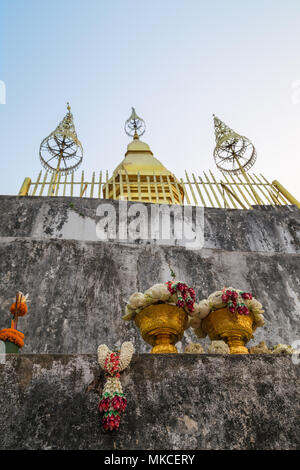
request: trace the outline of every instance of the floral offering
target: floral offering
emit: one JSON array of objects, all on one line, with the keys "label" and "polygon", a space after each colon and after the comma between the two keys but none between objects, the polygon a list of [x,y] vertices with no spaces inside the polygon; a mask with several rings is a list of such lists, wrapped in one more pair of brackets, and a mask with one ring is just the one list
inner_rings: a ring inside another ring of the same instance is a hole
[{"label": "floral offering", "polygon": [[192,318],[191,325],[193,327],[198,338],[204,338],[207,334],[201,329],[202,320],[208,316],[212,312],[218,309],[227,308],[232,315],[248,315],[252,313],[254,318],[253,331],[258,327],[264,326],[264,320],[262,304],[255,299],[251,293],[230,287],[225,287],[221,290],[213,293],[206,299],[199,302],[197,311],[191,314]]},{"label": "floral offering", "polygon": [[127,400],[123,392],[119,377],[120,379],[120,372],[124,370],[130,363],[134,350],[134,348],[131,342],[124,342],[120,351],[110,351],[108,347],[103,344],[98,347],[98,363],[105,371],[106,381],[98,408],[100,413],[103,413],[102,423],[103,429],[111,431],[116,430],[119,428],[122,413],[125,411],[127,404]]},{"label": "floral offering", "polygon": [[28,301],[28,294],[25,295],[21,292],[17,292],[15,301],[10,307],[10,311],[13,317],[11,324],[11,328],[5,328],[0,331],[0,339],[1,341],[13,343],[19,347],[17,348],[22,348],[24,345],[24,334],[17,330],[18,318],[26,315],[28,310],[26,302]]},{"label": "floral offering", "polygon": [[189,314],[198,312],[199,308],[195,301],[195,290],[182,282],[168,281],[165,283],[160,283],[154,285],[143,293],[139,292],[132,294],[127,305],[125,315],[121,318],[126,321],[134,320],[135,316],[142,310],[150,305],[160,303],[164,303],[177,306],[182,308]]}]

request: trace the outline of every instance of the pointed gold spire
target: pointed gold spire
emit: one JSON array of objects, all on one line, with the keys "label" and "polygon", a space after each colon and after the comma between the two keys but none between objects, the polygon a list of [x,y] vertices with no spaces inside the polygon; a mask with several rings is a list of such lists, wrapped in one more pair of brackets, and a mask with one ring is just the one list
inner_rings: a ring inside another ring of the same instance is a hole
[{"label": "pointed gold spire", "polygon": [[128,199],[134,201],[180,204],[183,199],[184,192],[182,186],[175,177],[159,160],[155,158],[148,144],[140,140],[140,136],[144,134],[145,130],[145,123],[143,119],[138,116],[134,108],[132,108],[132,113],[125,123],[125,133],[134,139],[127,145],[127,151],[123,160],[114,171],[113,175],[107,184],[108,190],[104,189],[104,197],[114,199]]},{"label": "pointed gold spire", "polygon": [[124,126],[126,134],[134,139],[139,139],[139,137],[143,135],[146,129],[145,122],[143,119],[138,116],[136,112],[134,107],[132,107],[132,111],[131,115],[126,121]]},{"label": "pointed gold spire", "polygon": [[54,173],[67,174],[71,173],[78,168],[82,161],[83,153],[82,145],[77,136],[69,102],[67,104],[67,112],[65,116],[53,132],[48,135],[42,142],[40,146],[40,159],[43,166],[49,171]]},{"label": "pointed gold spire", "polygon": [[214,157],[216,165],[222,172],[239,174],[250,169],[254,164],[257,157],[255,148],[251,141],[246,137],[242,136],[233,130],[217,117],[213,114],[214,122],[216,146],[214,150]]},{"label": "pointed gold spire", "polygon": [[241,174],[243,175],[253,194],[254,198],[258,205],[263,204],[259,196],[251,182],[246,172],[254,165],[257,157],[255,148],[251,141],[246,137],[240,135],[230,128],[227,125],[214,115],[214,121],[216,144],[214,151],[214,157],[216,164],[220,171],[224,173]]}]

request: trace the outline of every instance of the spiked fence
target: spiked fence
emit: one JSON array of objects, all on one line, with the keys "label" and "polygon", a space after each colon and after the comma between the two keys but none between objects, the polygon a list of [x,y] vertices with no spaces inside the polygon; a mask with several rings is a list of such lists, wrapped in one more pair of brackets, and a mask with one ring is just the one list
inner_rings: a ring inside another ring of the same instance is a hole
[{"label": "spiked fence", "polygon": [[[221,173],[221,178],[217,179],[211,170],[197,176],[193,172],[189,175],[186,171],[184,178],[174,178],[175,184],[182,188],[183,192],[179,192],[179,203],[183,204],[207,207],[242,209],[250,209],[255,205],[262,205],[281,206],[293,204],[300,208],[300,203],[276,180],[271,183],[262,175],[247,173],[247,180],[243,176]],[[85,179],[84,171],[82,171],[80,181],[74,180],[74,173],[67,175],[47,172],[43,175],[41,170],[35,182],[26,177],[18,195],[23,196],[49,196],[54,197],[61,196],[82,197],[108,199],[109,185],[113,185],[113,194],[119,194],[118,198],[132,200],[130,196],[130,188],[132,184],[129,179],[128,174],[124,171],[120,171],[110,179],[108,172],[93,173],[90,181]],[[133,198],[142,202],[147,200],[154,203],[173,203],[163,195],[171,192],[170,179],[164,175],[153,175],[145,180],[138,172],[136,186],[138,197]],[[150,187],[151,178],[151,188],[155,187],[154,194]]]}]

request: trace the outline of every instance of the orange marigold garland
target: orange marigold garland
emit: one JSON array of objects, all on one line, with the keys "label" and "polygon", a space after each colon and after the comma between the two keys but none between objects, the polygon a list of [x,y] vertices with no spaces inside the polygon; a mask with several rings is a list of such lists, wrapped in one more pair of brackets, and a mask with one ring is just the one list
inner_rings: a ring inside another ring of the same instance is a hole
[{"label": "orange marigold garland", "polygon": [[99,346],[97,351],[98,357],[98,362],[105,371],[106,382],[104,386],[100,402],[98,408],[101,414],[103,413],[102,423],[104,430],[108,430],[111,431],[119,428],[121,416],[125,411],[127,404],[127,400],[123,392],[120,380],[120,372],[124,370],[130,363],[134,350],[133,344],[130,342],[124,342],[121,347],[121,351],[110,351],[105,344]]},{"label": "orange marigold garland", "polygon": [[5,328],[7,329],[2,329],[0,332],[0,340],[5,341],[9,341],[16,344],[21,349],[24,345],[24,334],[21,332],[12,328]]},{"label": "orange marigold garland", "polygon": [[16,301],[11,305],[10,310],[11,314],[13,315],[13,319],[11,323],[11,328],[6,328],[0,331],[0,340],[4,341],[8,341],[15,344],[21,349],[24,345],[24,334],[17,330],[18,318],[23,316],[27,314],[28,308],[26,304],[27,299],[29,294],[24,295],[22,292],[17,292],[16,297]]}]

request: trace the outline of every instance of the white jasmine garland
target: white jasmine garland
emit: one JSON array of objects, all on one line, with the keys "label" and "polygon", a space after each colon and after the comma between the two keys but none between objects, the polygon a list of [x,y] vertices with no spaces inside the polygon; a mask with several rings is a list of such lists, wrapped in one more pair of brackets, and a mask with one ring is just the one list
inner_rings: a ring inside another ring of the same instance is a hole
[{"label": "white jasmine garland", "polygon": [[134,352],[134,348],[132,342],[124,342],[121,347],[121,351],[112,351],[104,344],[100,345],[97,350],[97,356],[99,365],[106,371],[106,380],[99,405],[99,411],[103,414],[102,423],[104,430],[109,430],[110,431],[118,429],[122,413],[125,411],[127,405],[127,401],[124,395],[120,379],[120,372],[124,370],[129,364],[132,358]]},{"label": "white jasmine garland", "polygon": [[105,360],[108,354],[109,354],[109,350],[107,346],[104,344],[101,345],[100,344],[97,350],[97,354],[99,366],[100,365],[104,370],[105,366]]},{"label": "white jasmine garland", "polygon": [[120,371],[122,371],[127,368],[131,361],[133,353],[134,353],[134,347],[132,343],[130,342],[124,342],[121,347],[120,356],[120,362],[119,367]]},{"label": "white jasmine garland", "polygon": [[156,284],[144,292],[145,296],[149,296],[150,298],[159,300],[163,301],[167,301],[170,297],[170,293],[166,285],[162,283],[158,284]]}]

